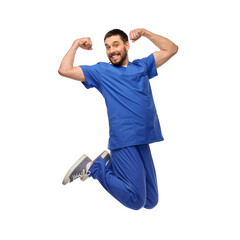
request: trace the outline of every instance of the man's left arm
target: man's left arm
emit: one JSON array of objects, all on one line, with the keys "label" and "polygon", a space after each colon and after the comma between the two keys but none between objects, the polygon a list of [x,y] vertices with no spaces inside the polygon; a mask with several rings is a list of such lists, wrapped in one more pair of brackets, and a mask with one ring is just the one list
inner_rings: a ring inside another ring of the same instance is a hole
[{"label": "man's left arm", "polygon": [[176,54],[178,50],[178,46],[168,39],[164,37],[153,33],[145,29],[134,29],[136,30],[132,30],[129,35],[132,42],[135,42],[137,40],[142,36],[143,36],[147,38],[156,45],[159,49],[160,50],[153,53],[154,55],[156,67],[157,68],[159,67],[169,60],[172,56]]}]

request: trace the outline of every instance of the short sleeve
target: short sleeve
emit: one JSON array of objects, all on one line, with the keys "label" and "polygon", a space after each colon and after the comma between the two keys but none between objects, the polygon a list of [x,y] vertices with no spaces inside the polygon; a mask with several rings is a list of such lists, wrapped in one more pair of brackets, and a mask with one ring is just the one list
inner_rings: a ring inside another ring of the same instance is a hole
[{"label": "short sleeve", "polygon": [[158,75],[155,63],[155,59],[153,54],[149,55],[148,57],[141,59],[145,66],[146,66],[147,72],[149,79],[150,79]]},{"label": "short sleeve", "polygon": [[83,72],[86,79],[86,82],[82,82],[83,84],[87,89],[92,88],[94,87],[98,89],[99,87],[100,82],[99,81],[99,68],[98,64],[96,64],[91,66],[83,65],[80,66]]}]

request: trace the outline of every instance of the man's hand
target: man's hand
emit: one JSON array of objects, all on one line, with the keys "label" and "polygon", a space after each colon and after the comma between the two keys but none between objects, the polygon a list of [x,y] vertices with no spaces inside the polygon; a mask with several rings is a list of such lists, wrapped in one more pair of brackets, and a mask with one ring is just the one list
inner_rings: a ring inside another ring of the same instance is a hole
[{"label": "man's hand", "polygon": [[140,38],[142,37],[140,36],[144,36],[145,30],[146,29],[134,29],[136,30],[132,30],[129,35],[130,37],[130,41],[131,39],[133,43]]},{"label": "man's hand", "polygon": [[76,46],[86,50],[92,50],[92,42],[90,38],[88,37],[86,38],[80,38],[74,41],[74,45],[76,45]]}]

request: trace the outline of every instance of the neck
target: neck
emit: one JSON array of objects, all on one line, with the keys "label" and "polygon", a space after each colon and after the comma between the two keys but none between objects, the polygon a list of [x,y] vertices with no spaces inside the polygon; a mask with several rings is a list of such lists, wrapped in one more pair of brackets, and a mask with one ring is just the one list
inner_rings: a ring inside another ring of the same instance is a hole
[{"label": "neck", "polygon": [[125,60],[121,66],[126,67],[128,64],[129,62],[128,55]]}]

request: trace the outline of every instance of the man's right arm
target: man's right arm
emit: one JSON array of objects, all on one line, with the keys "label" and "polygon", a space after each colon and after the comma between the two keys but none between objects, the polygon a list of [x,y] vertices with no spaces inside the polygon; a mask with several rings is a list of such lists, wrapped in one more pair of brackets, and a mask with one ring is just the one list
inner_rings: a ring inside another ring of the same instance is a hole
[{"label": "man's right arm", "polygon": [[85,77],[81,68],[82,67],[74,67],[73,65],[76,52],[78,48],[79,47],[88,50],[92,50],[92,43],[90,38],[82,38],[75,40],[71,47],[64,57],[59,68],[58,73],[63,76],[66,77],[84,82],[86,81]]}]

